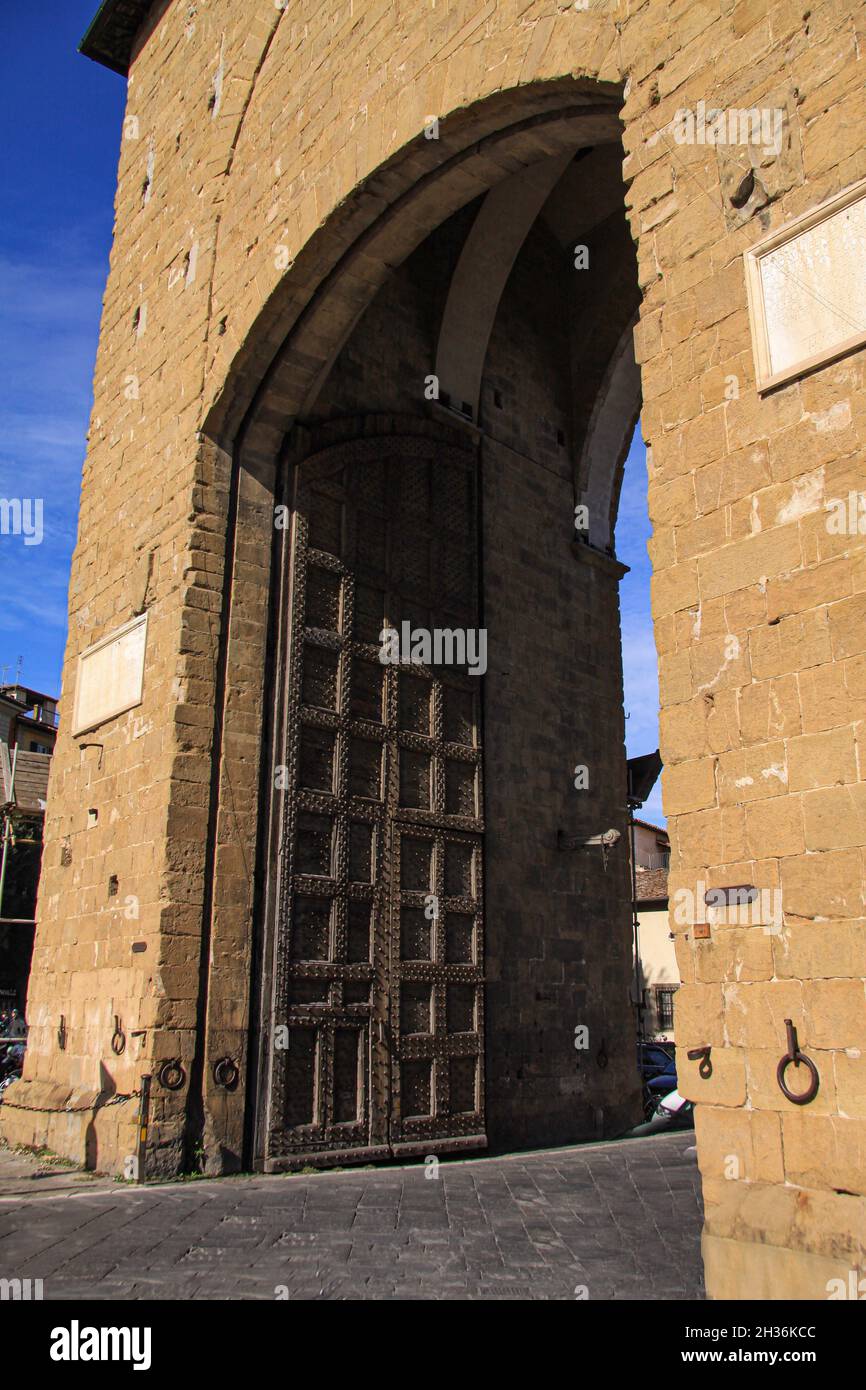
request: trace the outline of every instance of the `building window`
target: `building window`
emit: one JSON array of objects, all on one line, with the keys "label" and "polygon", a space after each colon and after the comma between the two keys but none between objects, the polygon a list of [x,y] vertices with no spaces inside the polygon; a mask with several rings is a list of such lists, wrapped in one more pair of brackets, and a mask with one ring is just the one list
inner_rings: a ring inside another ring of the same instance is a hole
[{"label": "building window", "polygon": [[674,1015],[673,1000],[678,986],[662,986],[655,989],[656,1003],[657,1025],[660,1030],[671,1030],[674,1026]]}]

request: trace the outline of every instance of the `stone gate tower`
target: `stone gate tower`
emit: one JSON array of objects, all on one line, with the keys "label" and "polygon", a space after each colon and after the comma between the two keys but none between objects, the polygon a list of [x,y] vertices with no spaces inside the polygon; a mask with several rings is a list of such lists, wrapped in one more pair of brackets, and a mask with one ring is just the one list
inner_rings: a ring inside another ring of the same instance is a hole
[{"label": "stone gate tower", "polygon": [[[623,458],[638,414],[649,451],[654,613],[680,990],[676,1017],[682,1087],[696,1102],[708,1287],[714,1297],[817,1298],[866,1260],[866,875],[866,515],[864,30],[855,0],[685,0],[380,3],[376,0],[104,0],[82,47],[128,78],[114,242],[97,364],[31,985],[27,1069],[2,1106],[3,1133],[119,1172],[135,1148],[142,1077],[152,1078],[148,1173],[268,1168],[616,1135],[635,1109],[621,668],[614,526]],[[422,644],[382,662],[386,630]]]}]

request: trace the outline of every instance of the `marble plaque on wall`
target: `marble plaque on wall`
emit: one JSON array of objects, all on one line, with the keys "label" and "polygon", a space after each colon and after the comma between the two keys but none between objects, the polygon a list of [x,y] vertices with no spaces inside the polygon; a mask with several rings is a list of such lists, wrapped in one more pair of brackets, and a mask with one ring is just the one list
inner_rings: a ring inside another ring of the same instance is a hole
[{"label": "marble plaque on wall", "polygon": [[789,223],[745,252],[746,279],[758,391],[763,392],[866,344],[866,179]]},{"label": "marble plaque on wall", "polygon": [[141,703],[143,694],[144,666],[148,616],[145,612],[85,650],[79,657],[72,730],[75,736]]}]

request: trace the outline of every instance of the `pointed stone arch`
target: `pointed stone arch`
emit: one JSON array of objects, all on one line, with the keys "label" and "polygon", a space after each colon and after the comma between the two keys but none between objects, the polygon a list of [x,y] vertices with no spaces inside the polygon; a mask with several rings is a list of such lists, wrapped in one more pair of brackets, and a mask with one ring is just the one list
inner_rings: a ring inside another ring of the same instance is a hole
[{"label": "pointed stone arch", "polygon": [[466,240],[451,281],[438,339],[435,368],[441,398],[472,420],[477,420],[482,377],[488,344],[504,286],[539,211],[572,158],[572,150],[527,167],[496,185],[486,196]]},{"label": "pointed stone arch", "polygon": [[[213,875],[207,947],[210,961],[202,1049],[233,1055],[244,1047],[246,1031],[224,1021],[237,1015],[237,999],[248,987],[262,945],[251,937],[249,920],[236,911],[237,850],[228,845],[240,839],[247,864],[259,860],[262,892],[268,892],[261,810],[267,791],[267,758],[261,757],[275,733],[268,725],[267,689],[282,675],[274,661],[273,630],[287,596],[280,586],[281,546],[273,526],[289,434],[303,423],[353,330],[395,271],[447,218],[481,197],[478,228],[456,270],[432,368],[447,362],[460,403],[471,396],[475,414],[487,343],[503,287],[538,212],[559,177],[579,152],[620,142],[617,93],[585,81],[567,81],[503,94],[455,116],[444,149],[420,138],[363,185],[305,247],[266,306],[205,420],[203,448],[231,481],[225,581],[226,599],[217,710]],[[459,310],[460,285],[470,281],[484,234],[508,208],[507,224],[479,314],[484,323],[462,360],[454,349],[467,316]],[[247,1125],[247,1153],[254,1151],[255,1104],[246,1105],[245,1085],[231,1094],[214,1084],[203,1066],[204,1114],[240,1147],[240,1130]],[[577,495],[576,461],[589,459],[593,485],[599,489],[603,455],[610,471],[605,506],[615,497],[616,457],[604,452],[596,429],[596,448],[581,444],[587,424],[580,418],[572,432],[568,492]],[[604,555],[602,547],[574,547],[587,553],[600,611],[607,611],[609,587],[622,571]],[[262,1016],[249,1034],[248,1072],[251,1095],[256,1086],[256,1034],[269,1026]],[[599,335],[599,352],[622,338],[622,318]],[[620,251],[605,251],[602,226],[598,254],[618,264]],[[573,523],[567,501],[560,518],[570,530]],[[603,314],[603,305],[592,304],[591,314]],[[611,378],[621,388],[619,370]]]},{"label": "pointed stone arch", "polygon": [[588,543],[599,550],[613,552],[615,522],[623,469],[633,432],[639,418],[641,406],[641,389],[640,372],[634,353],[634,321],[630,321],[623,331],[608,365],[593,408],[577,465],[578,503],[586,505],[589,515]]}]

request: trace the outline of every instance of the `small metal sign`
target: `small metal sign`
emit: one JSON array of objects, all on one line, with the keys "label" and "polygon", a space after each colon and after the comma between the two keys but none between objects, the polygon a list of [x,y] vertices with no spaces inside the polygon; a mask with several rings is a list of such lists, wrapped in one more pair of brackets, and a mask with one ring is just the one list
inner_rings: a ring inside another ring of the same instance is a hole
[{"label": "small metal sign", "polygon": [[705,905],[710,908],[719,909],[748,905],[756,901],[758,897],[758,889],[752,885],[735,885],[709,889],[705,894]]}]

